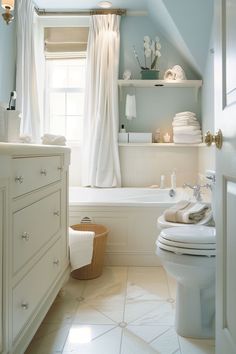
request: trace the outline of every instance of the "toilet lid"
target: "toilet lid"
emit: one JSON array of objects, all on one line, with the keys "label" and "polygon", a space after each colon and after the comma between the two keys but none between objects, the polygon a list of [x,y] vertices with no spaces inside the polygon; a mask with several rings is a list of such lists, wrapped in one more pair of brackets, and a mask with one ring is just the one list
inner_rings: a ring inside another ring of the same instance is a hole
[{"label": "toilet lid", "polygon": [[159,236],[157,242],[158,247],[179,254],[184,254],[204,256],[215,256],[216,252],[215,247],[215,228],[211,227],[199,226],[189,226],[187,227],[179,227],[164,229]]},{"label": "toilet lid", "polygon": [[188,226],[184,227],[176,227],[164,229],[162,231],[160,234],[164,239],[171,241],[190,244],[211,244],[215,245],[216,242],[215,229],[214,227],[200,226]]}]

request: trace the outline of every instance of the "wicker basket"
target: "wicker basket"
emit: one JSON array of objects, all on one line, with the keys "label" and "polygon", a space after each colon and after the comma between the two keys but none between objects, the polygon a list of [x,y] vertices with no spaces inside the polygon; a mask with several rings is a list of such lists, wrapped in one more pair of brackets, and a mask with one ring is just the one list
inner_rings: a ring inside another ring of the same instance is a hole
[{"label": "wicker basket", "polygon": [[104,225],[96,224],[78,224],[70,226],[73,230],[82,231],[91,231],[95,232],[94,240],[93,245],[93,253],[92,260],[91,264],[82,267],[71,272],[72,277],[77,279],[84,280],[93,279],[98,277],[102,274],[103,268],[105,251],[108,232],[108,229]]}]

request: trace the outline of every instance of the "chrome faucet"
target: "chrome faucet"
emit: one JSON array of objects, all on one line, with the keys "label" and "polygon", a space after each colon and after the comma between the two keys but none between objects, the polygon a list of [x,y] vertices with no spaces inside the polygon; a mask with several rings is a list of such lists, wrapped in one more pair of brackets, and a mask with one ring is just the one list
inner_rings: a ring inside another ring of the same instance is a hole
[{"label": "chrome faucet", "polygon": [[193,195],[197,201],[202,201],[201,190],[201,188],[210,188],[211,190],[211,185],[207,183],[208,184],[202,185],[197,184],[192,186],[192,185],[185,183],[184,182],[183,188],[186,188],[187,187],[193,190]]}]

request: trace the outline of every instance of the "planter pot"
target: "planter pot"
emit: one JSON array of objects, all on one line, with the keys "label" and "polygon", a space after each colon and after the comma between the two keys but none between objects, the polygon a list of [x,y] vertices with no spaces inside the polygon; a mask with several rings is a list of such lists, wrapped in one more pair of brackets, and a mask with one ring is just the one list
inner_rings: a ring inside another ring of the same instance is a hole
[{"label": "planter pot", "polygon": [[142,80],[155,80],[159,79],[159,71],[157,70],[142,70],[141,72],[141,76]]}]

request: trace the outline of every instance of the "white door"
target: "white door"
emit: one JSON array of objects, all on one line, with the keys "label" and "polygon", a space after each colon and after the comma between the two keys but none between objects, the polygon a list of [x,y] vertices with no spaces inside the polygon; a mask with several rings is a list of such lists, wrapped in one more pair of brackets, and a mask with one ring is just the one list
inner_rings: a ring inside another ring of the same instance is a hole
[{"label": "white door", "polygon": [[216,279],[217,283],[216,294],[216,354],[236,354],[236,0],[215,0],[216,37],[215,56],[215,129],[222,129],[223,137],[223,145],[221,150],[216,149],[216,199],[217,213],[216,218],[217,240],[217,266]]}]

